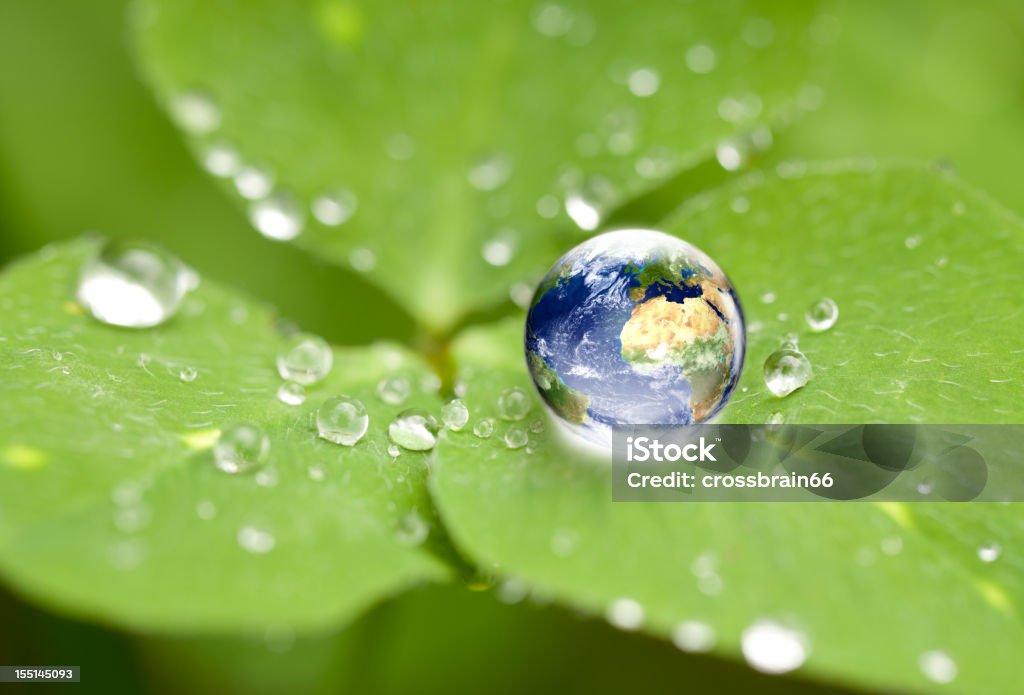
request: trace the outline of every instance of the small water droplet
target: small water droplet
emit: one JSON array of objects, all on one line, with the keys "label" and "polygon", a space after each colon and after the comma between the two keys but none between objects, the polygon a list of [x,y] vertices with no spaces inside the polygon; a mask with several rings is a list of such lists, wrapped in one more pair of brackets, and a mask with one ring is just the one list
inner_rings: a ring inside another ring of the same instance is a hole
[{"label": "small water droplet", "polygon": [[368,272],[372,270],[376,267],[376,255],[372,250],[365,247],[358,247],[351,250],[349,257],[349,262],[353,269],[359,272]]},{"label": "small water droplet", "polygon": [[771,620],[763,620],[754,623],[743,631],[741,642],[742,652],[749,665],[759,671],[772,674],[780,674],[792,671],[800,667],[806,660],[808,653],[808,647],[806,639],[802,634],[793,629]]},{"label": "small water droplet", "polygon": [[509,578],[502,582],[497,589],[497,597],[500,602],[511,605],[521,602],[529,595],[529,588],[526,583],[521,580],[514,578]]},{"label": "small water droplet", "polygon": [[784,347],[770,354],[765,361],[763,368],[763,375],[766,386],[777,397],[782,398],[807,384],[813,376],[813,369],[810,362],[803,353],[790,347]]},{"label": "small water droplet", "polygon": [[934,488],[934,483],[930,480],[923,480],[917,484],[916,489],[919,494],[924,495],[929,495],[933,492]]},{"label": "small water droplet", "polygon": [[812,331],[817,332],[823,332],[829,330],[836,323],[839,313],[838,307],[835,301],[826,297],[817,301],[809,307],[805,314],[805,318]]},{"label": "small water droplet", "polygon": [[629,75],[627,79],[627,85],[631,93],[638,97],[645,98],[654,95],[659,89],[661,82],[661,78],[659,72],[652,68],[646,67],[634,70]]},{"label": "small water droplet", "polygon": [[516,427],[511,427],[506,432],[504,436],[504,441],[508,449],[518,449],[526,446],[528,439],[528,434],[524,429]]},{"label": "small water droplet", "polygon": [[230,143],[219,141],[210,144],[206,147],[202,155],[203,166],[211,175],[221,178],[227,178],[236,175],[242,166],[242,161],[238,152]]},{"label": "small water droplet", "polygon": [[239,423],[225,427],[222,431],[213,451],[215,465],[222,471],[233,474],[246,472],[259,467],[266,463],[270,452],[270,442],[263,429],[251,424]]},{"label": "small water droplet", "polygon": [[324,467],[318,464],[310,466],[307,470],[307,474],[310,479],[318,482],[324,480],[326,476],[326,471]]},{"label": "small water droplet", "polygon": [[996,561],[1001,555],[1001,547],[995,543],[987,543],[978,549],[977,554],[980,560],[984,562],[989,563]]},{"label": "small water droplet", "polygon": [[239,529],[237,536],[237,541],[240,547],[247,552],[253,554],[265,554],[270,552],[276,546],[276,539],[270,532],[252,525],[246,525]]},{"label": "small water droplet", "polygon": [[314,217],[322,224],[326,226],[340,226],[350,219],[357,209],[358,205],[358,199],[352,191],[344,188],[340,188],[319,196],[313,200],[311,207]]},{"label": "small water droplet", "polygon": [[717,57],[714,50],[706,44],[698,43],[688,49],[685,56],[685,61],[688,68],[693,72],[697,74],[706,74],[710,72],[715,68],[717,61]]},{"label": "small water droplet", "polygon": [[543,432],[545,428],[545,424],[543,420],[538,418],[532,421],[529,428],[531,432],[535,434],[539,434]]},{"label": "small water droplet", "polygon": [[773,412],[766,421],[766,424],[773,426],[784,424],[785,420],[784,415],[780,412]]},{"label": "small water droplet", "polygon": [[395,531],[394,537],[397,543],[409,547],[413,547],[422,545],[429,535],[429,524],[414,510],[402,517]]},{"label": "small water droplet", "polygon": [[316,422],[319,437],[333,443],[348,446],[354,446],[366,434],[369,422],[369,417],[362,402],[350,396],[340,395],[327,400],[317,411]]},{"label": "small water droplet", "polygon": [[728,139],[722,141],[717,145],[715,153],[716,159],[721,167],[727,171],[735,171],[746,164],[747,158],[745,148],[736,140]]},{"label": "small water droplet", "polygon": [[408,378],[399,376],[400,377],[387,377],[379,381],[376,387],[376,395],[383,402],[389,405],[395,406],[399,406],[406,402],[411,394],[412,388],[411,383]]},{"label": "small water droplet", "polygon": [[302,385],[295,382],[287,381],[278,388],[276,396],[279,401],[287,405],[296,406],[303,404],[306,398],[306,394],[305,389]]},{"label": "small water droplet", "polygon": [[392,441],[405,449],[415,451],[425,451],[433,449],[436,443],[439,426],[435,417],[420,409],[409,409],[400,414],[389,426],[388,431],[389,436]]},{"label": "small water droplet", "polygon": [[714,646],[716,639],[714,630],[708,623],[692,620],[687,620],[678,624],[673,632],[672,641],[680,650],[687,652],[698,653],[710,651]]},{"label": "small water droplet", "polygon": [[949,654],[941,650],[929,650],[920,655],[918,663],[921,673],[929,680],[938,684],[948,684],[956,678],[958,671],[957,665]]},{"label": "small water droplet", "polygon": [[503,419],[515,421],[523,420],[529,413],[532,405],[529,396],[521,389],[517,387],[513,387],[505,390],[500,396],[497,403],[500,415]]},{"label": "small water droplet", "polygon": [[217,129],[221,125],[222,116],[219,106],[209,94],[203,90],[197,89],[191,89],[178,93],[173,99],[171,105],[171,114],[174,121],[184,130],[193,135],[206,135]]},{"label": "small water droplet", "polygon": [[456,398],[447,403],[442,409],[442,420],[445,426],[452,431],[460,431],[467,425],[469,418],[469,411],[465,402],[461,398]]},{"label": "small water droplet", "polygon": [[111,240],[104,244],[95,257],[85,263],[80,273],[77,289],[77,300],[97,319],[107,324],[135,328],[153,327],[167,321],[177,313],[186,295],[193,285],[192,271],[173,255],[155,246],[138,242]]},{"label": "small water droplet", "polygon": [[480,438],[489,438],[493,434],[495,427],[494,419],[486,418],[478,421],[474,424],[473,431],[474,435]]},{"label": "small water droplet", "polygon": [[399,457],[401,454],[401,449],[398,445],[394,444],[390,444],[387,448],[387,452],[390,457],[395,458]]},{"label": "small water droplet", "polygon": [[182,382],[189,383],[195,381],[198,375],[197,370],[192,367],[185,367],[179,370],[178,377]]},{"label": "small water droplet", "polygon": [[601,221],[601,214],[599,209],[595,203],[585,198],[579,193],[572,193],[566,197],[565,204],[565,210],[568,215],[579,228],[584,231],[593,231],[598,227]]},{"label": "small water droplet", "polygon": [[517,235],[511,230],[506,229],[498,232],[495,236],[484,243],[481,249],[481,254],[483,258],[488,264],[498,267],[508,265],[513,258],[517,243]]},{"label": "small water droplet", "polygon": [[906,237],[904,242],[906,249],[914,249],[921,245],[923,241],[923,236],[919,235],[913,235]]},{"label": "small water droplet", "polygon": [[277,241],[287,241],[296,238],[302,231],[305,224],[305,213],[295,197],[288,192],[279,190],[264,199],[255,201],[249,207],[249,217],[252,224],[265,238]]},{"label": "small water droplet", "polygon": [[771,304],[775,302],[777,298],[776,294],[770,291],[762,294],[760,298],[760,301],[765,304]]},{"label": "small water droplet", "polygon": [[510,158],[500,154],[493,154],[479,161],[470,168],[467,177],[470,185],[481,191],[492,191],[496,190],[505,184],[512,174],[513,166]]},{"label": "small water droplet", "polygon": [[196,513],[198,518],[205,521],[211,520],[216,517],[217,511],[215,504],[209,500],[200,500],[196,506]]},{"label": "small water droplet", "polygon": [[644,615],[643,605],[634,599],[625,597],[614,600],[608,607],[606,611],[606,618],[610,624],[620,629],[630,631],[639,629],[643,625]]},{"label": "small water droplet", "polygon": [[275,179],[273,173],[266,169],[251,165],[245,165],[238,170],[233,179],[236,189],[241,196],[248,200],[257,200],[266,197],[272,190]]},{"label": "small water droplet", "polygon": [[278,355],[276,361],[277,370],[282,379],[307,387],[324,379],[331,371],[333,364],[333,353],[329,344],[318,336],[306,333],[300,333],[290,338],[283,349]]}]

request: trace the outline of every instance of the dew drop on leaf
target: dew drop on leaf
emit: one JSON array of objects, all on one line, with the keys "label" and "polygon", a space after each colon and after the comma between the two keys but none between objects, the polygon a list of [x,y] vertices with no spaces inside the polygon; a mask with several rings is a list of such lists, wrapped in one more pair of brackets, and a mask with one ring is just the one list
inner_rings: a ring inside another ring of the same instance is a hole
[{"label": "dew drop on leaf", "polygon": [[480,191],[494,191],[504,185],[512,174],[512,162],[506,155],[496,154],[482,159],[469,169],[467,178],[471,186]]},{"label": "dew drop on leaf", "polygon": [[531,408],[531,404],[529,396],[521,389],[517,387],[513,387],[505,390],[500,396],[497,403],[500,415],[504,419],[514,421],[523,420],[528,414]]},{"label": "dew drop on leaf", "polygon": [[456,398],[447,403],[442,409],[442,420],[446,428],[452,431],[460,431],[467,425],[469,418],[469,411],[465,402],[461,398]]},{"label": "dew drop on leaf", "polygon": [[474,424],[473,431],[474,435],[480,438],[489,438],[493,434],[495,426],[493,419],[489,418],[480,420]]},{"label": "dew drop on leaf", "polygon": [[808,653],[808,644],[803,634],[791,628],[771,620],[759,620],[744,630],[741,639],[742,652],[749,665],[759,671],[772,674],[780,674],[792,671],[800,667],[806,660]]},{"label": "dew drop on leaf", "polygon": [[237,542],[242,549],[251,554],[265,554],[270,552],[276,546],[276,538],[269,532],[256,526],[246,525],[239,529],[237,536]]},{"label": "dew drop on leaf", "polygon": [[941,650],[929,650],[920,655],[918,663],[921,673],[930,681],[940,684],[948,684],[956,678],[958,671],[957,665],[949,654]]},{"label": "dew drop on leaf", "polygon": [[301,206],[293,195],[280,189],[265,198],[252,202],[249,209],[249,217],[250,221],[260,234],[269,239],[277,241],[288,241],[297,237],[303,230],[305,223],[305,214]]},{"label": "dew drop on leaf", "polygon": [[425,411],[420,409],[409,409],[398,415],[395,420],[390,423],[388,430],[389,437],[394,443],[405,449],[413,451],[427,451],[432,449],[436,443],[439,426],[436,418]]},{"label": "dew drop on leaf", "polygon": [[836,323],[839,313],[838,307],[835,301],[826,297],[817,301],[808,308],[805,314],[805,318],[809,326],[813,332],[823,332],[829,330]]},{"label": "dew drop on leaf", "polygon": [[340,395],[327,400],[317,411],[316,418],[317,429],[319,437],[333,443],[348,446],[354,446],[366,434],[369,422],[369,417],[362,402],[350,396]]},{"label": "dew drop on leaf", "polygon": [[429,524],[414,510],[402,517],[395,531],[394,537],[396,542],[407,547],[413,547],[421,545],[427,538],[429,534]]},{"label": "dew drop on leaf", "polygon": [[222,431],[213,451],[214,461],[217,468],[224,472],[233,474],[246,472],[260,467],[268,461],[270,450],[270,442],[265,432],[257,426],[246,423],[238,423],[225,427]]},{"label": "dew drop on leaf", "polygon": [[205,91],[198,89],[190,89],[178,93],[172,100],[170,107],[170,112],[174,121],[185,131],[193,135],[206,135],[216,130],[220,126],[222,118],[221,110],[212,97]]},{"label": "dew drop on leaf", "polygon": [[693,72],[697,74],[706,74],[712,71],[715,67],[717,63],[717,57],[713,49],[709,46],[702,43],[689,47],[685,55],[685,61],[688,68]]},{"label": "dew drop on leaf", "polygon": [[312,334],[301,333],[292,337],[277,357],[276,364],[279,375],[284,379],[305,386],[314,384],[324,379],[331,371],[333,364],[333,353],[330,346],[324,339]]},{"label": "dew drop on leaf", "polygon": [[713,648],[716,640],[714,629],[706,623],[694,620],[687,620],[678,624],[673,631],[672,640],[676,647],[683,651],[696,653],[707,652]]},{"label": "dew drop on leaf", "polygon": [[995,543],[987,543],[979,548],[977,552],[978,557],[982,562],[989,563],[996,561],[1001,555],[1002,551],[1000,546]]},{"label": "dew drop on leaf", "polygon": [[304,387],[300,384],[290,381],[282,383],[277,392],[277,399],[284,404],[295,406],[303,404],[306,398],[306,393]]},{"label": "dew drop on leaf", "polygon": [[528,441],[528,434],[524,429],[517,427],[511,427],[506,432],[504,436],[504,441],[507,448],[512,449],[518,449],[524,447]]},{"label": "dew drop on leaf", "polygon": [[192,367],[185,367],[179,370],[178,377],[182,382],[189,383],[194,382],[198,375],[197,371]]},{"label": "dew drop on leaf", "polygon": [[810,362],[802,352],[791,347],[787,346],[777,350],[767,357],[763,366],[763,376],[766,385],[775,396],[781,398],[806,385],[813,376],[813,369]]},{"label": "dew drop on leaf", "polygon": [[396,406],[402,405],[410,397],[412,388],[409,379],[405,377],[386,377],[378,382],[376,389],[376,395],[383,402],[389,405]]},{"label": "dew drop on leaf", "polygon": [[268,196],[273,187],[275,179],[273,173],[266,169],[251,165],[245,165],[238,170],[233,179],[236,189],[241,196],[248,200],[258,200]]},{"label": "dew drop on leaf", "polygon": [[399,457],[401,454],[401,449],[398,445],[394,444],[390,444],[387,448],[387,452],[390,457],[395,458]]},{"label": "dew drop on leaf", "polygon": [[620,598],[613,601],[606,610],[606,618],[611,625],[623,630],[637,630],[642,626],[644,618],[644,608],[639,602],[631,598]]},{"label": "dew drop on leaf", "polygon": [[333,191],[319,196],[313,200],[311,207],[314,216],[321,224],[332,227],[342,225],[352,217],[358,206],[358,199],[352,191],[344,188],[340,188]]},{"label": "dew drop on leaf", "polygon": [[201,154],[203,167],[212,175],[221,178],[234,177],[239,171],[242,165],[242,160],[237,150],[229,143],[222,141],[218,141],[208,145]]}]

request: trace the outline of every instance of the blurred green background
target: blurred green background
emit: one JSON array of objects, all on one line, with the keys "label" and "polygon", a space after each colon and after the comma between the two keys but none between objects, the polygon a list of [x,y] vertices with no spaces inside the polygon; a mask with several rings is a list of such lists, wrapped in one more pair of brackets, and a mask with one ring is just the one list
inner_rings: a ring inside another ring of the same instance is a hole
[{"label": "blurred green background", "polygon": [[[366,343],[368,336],[414,342],[416,330],[406,313],[382,294],[362,292],[363,278],[253,233],[243,215],[193,161],[180,138],[138,79],[127,47],[125,5],[121,0],[55,1],[9,0],[0,4],[0,264],[56,240],[95,230],[111,236],[143,236],[160,241],[210,278],[240,288],[276,306],[283,315],[339,344]],[[325,690],[397,692],[453,690],[520,691],[539,681],[563,690],[655,690],[667,683],[699,682],[723,692],[838,692],[820,684],[777,680],[720,660],[683,655],[664,643],[615,631],[600,621],[552,607],[532,605],[504,606],[490,592],[474,593],[455,588],[431,588],[383,604],[341,634],[297,641],[289,635],[230,636],[221,641],[129,635],[47,614],[0,593],[0,664],[82,664],[85,690],[248,692],[292,692],[319,684]],[[1024,211],[1017,178],[1024,132],[1024,2],[848,2],[835,4],[821,30],[837,34],[835,49],[824,69],[824,105],[776,137],[776,146],[759,163],[852,156],[907,157],[956,167],[963,177],[1019,213]],[[666,193],[643,203],[654,207],[683,198],[723,177],[711,163],[677,179]],[[343,301],[358,292],[359,302]]]}]

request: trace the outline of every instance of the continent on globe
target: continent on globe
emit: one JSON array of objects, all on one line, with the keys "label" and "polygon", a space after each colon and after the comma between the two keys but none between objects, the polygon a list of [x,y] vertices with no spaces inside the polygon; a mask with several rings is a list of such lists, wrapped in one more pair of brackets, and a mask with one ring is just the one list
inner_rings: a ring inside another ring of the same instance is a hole
[{"label": "continent on globe", "polygon": [[606,233],[593,238],[569,251],[548,272],[533,298],[527,318],[525,345],[528,368],[545,403],[572,431],[599,444],[610,445],[611,427],[617,424],[687,424],[707,421],[724,406],[741,375],[745,346],[745,332],[740,302],[728,278],[706,254],[680,239],[656,231],[634,229]]}]

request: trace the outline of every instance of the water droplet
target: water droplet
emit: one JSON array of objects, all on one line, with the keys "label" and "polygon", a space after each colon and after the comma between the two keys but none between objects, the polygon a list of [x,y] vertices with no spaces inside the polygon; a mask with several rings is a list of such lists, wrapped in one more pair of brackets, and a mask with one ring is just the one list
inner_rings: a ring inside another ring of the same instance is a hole
[{"label": "water droplet", "polygon": [[672,641],[681,651],[698,653],[710,651],[714,646],[716,639],[714,630],[708,623],[692,620],[687,620],[678,624],[673,632]]},{"label": "water droplet", "polygon": [[242,549],[252,554],[265,554],[270,552],[276,546],[276,540],[270,532],[251,525],[246,525],[239,529],[237,536],[237,542]]},{"label": "water droplet", "polygon": [[316,421],[319,437],[328,441],[345,446],[353,446],[367,433],[369,419],[364,406],[361,401],[346,395],[339,395],[328,400],[317,410]]},{"label": "water droplet", "polygon": [[179,370],[178,377],[182,382],[189,383],[194,382],[198,375],[197,370],[192,367],[185,367]]},{"label": "water droplet", "polygon": [[213,451],[215,465],[222,471],[233,474],[246,472],[263,465],[268,460],[270,449],[270,441],[263,430],[252,424],[240,423],[228,426],[223,429]]},{"label": "water droplet", "polygon": [[250,165],[246,165],[239,169],[233,178],[236,189],[241,196],[248,200],[257,200],[266,197],[273,188],[275,177],[269,170]]},{"label": "water droplet", "polygon": [[529,428],[531,433],[537,434],[542,433],[545,428],[545,424],[543,420],[538,418],[532,421]]},{"label": "water droplet", "polygon": [[721,167],[727,171],[735,171],[745,165],[746,161],[746,154],[745,150],[738,141],[728,139],[721,142],[717,145],[715,153],[716,159]]},{"label": "water droplet", "polygon": [[469,411],[467,406],[462,399],[456,398],[447,403],[442,409],[442,420],[445,426],[452,431],[460,431],[467,425],[469,418]]},{"label": "water droplet", "polygon": [[415,155],[416,149],[416,143],[407,133],[398,132],[391,135],[386,142],[386,150],[388,155],[393,159],[397,161],[408,161]]},{"label": "water droplet", "polygon": [[306,393],[304,387],[300,384],[291,381],[287,381],[278,388],[276,396],[279,401],[287,405],[296,406],[303,404],[306,398]]},{"label": "water droplet", "polygon": [[502,418],[507,420],[518,421],[524,419],[530,411],[532,405],[529,396],[521,389],[517,387],[512,387],[504,391],[499,397],[497,405]]},{"label": "water droplet", "polygon": [[775,302],[777,298],[776,294],[770,291],[762,294],[760,298],[760,301],[765,304],[771,304]]},{"label": "water droplet", "polygon": [[773,412],[766,421],[766,424],[773,426],[777,426],[785,423],[784,415],[780,412]]},{"label": "water droplet", "polygon": [[923,237],[920,235],[911,235],[906,238],[904,243],[907,249],[914,249],[918,247],[923,241]]},{"label": "water droplet", "polygon": [[806,638],[799,632],[771,620],[762,620],[755,623],[744,630],[741,642],[743,655],[750,666],[759,671],[772,674],[780,674],[789,672],[798,668],[805,662],[808,652]]},{"label": "water droplet", "polygon": [[496,190],[506,183],[511,175],[513,167],[511,159],[504,155],[494,154],[479,161],[471,167],[467,175],[468,182],[475,188],[482,191],[492,191]]},{"label": "water droplet", "polygon": [[806,385],[813,376],[813,369],[811,364],[804,354],[793,348],[787,346],[773,352],[765,361],[763,368],[763,375],[765,383],[771,392],[777,397],[781,398]]},{"label": "water droplet", "polygon": [[200,500],[196,506],[196,513],[198,518],[205,521],[211,520],[216,517],[217,511],[215,504],[209,500]]},{"label": "water droplet", "polygon": [[489,264],[493,266],[504,266],[509,264],[514,256],[517,240],[517,235],[511,230],[500,230],[493,238],[484,243],[481,249],[481,254],[484,260]]},{"label": "water droplet", "polygon": [[333,353],[330,346],[324,339],[312,334],[301,333],[290,338],[283,350],[277,355],[276,366],[281,378],[305,386],[314,384],[324,379],[331,371],[333,364]]},{"label": "water droplet", "polygon": [[956,664],[949,654],[940,650],[929,650],[920,655],[918,663],[921,673],[929,680],[938,684],[948,684],[956,678],[958,671]]},{"label": "water droplet", "polygon": [[374,269],[376,265],[376,255],[372,250],[364,247],[358,247],[351,250],[349,257],[349,262],[353,269],[359,272],[368,272]]},{"label": "water droplet", "polygon": [[685,60],[688,68],[696,74],[706,74],[712,71],[716,65],[717,61],[717,57],[713,49],[709,46],[703,43],[699,43],[689,48],[686,53]]},{"label": "water droplet", "polygon": [[568,215],[579,228],[584,231],[593,231],[599,226],[601,219],[601,214],[599,209],[596,204],[588,200],[578,193],[573,193],[566,197],[565,204],[565,210]]},{"label": "water droplet", "polygon": [[396,406],[402,405],[411,395],[412,387],[408,378],[404,377],[388,377],[379,381],[376,387],[376,394],[381,401],[389,405]]},{"label": "water droplet", "polygon": [[340,188],[333,191],[319,196],[313,200],[311,207],[314,217],[322,224],[326,226],[340,226],[350,219],[357,209],[358,205],[358,199],[352,191],[344,188]]},{"label": "water droplet", "polygon": [[984,562],[989,563],[996,561],[1001,555],[1001,547],[995,543],[989,543],[980,547],[977,552],[979,559]]},{"label": "water droplet", "polygon": [[528,441],[528,434],[524,429],[516,427],[511,427],[506,432],[504,436],[504,441],[508,449],[518,449],[524,447]]},{"label": "water droplet", "polygon": [[404,516],[400,521],[395,531],[394,537],[397,543],[409,547],[413,547],[421,545],[427,538],[429,534],[429,524],[414,510]]},{"label": "water droplet", "polygon": [[497,599],[503,603],[511,605],[521,602],[529,595],[529,588],[526,583],[521,580],[514,578],[508,578],[497,587]]},{"label": "water droplet", "polygon": [[659,72],[652,68],[640,68],[631,72],[627,80],[627,84],[630,91],[633,95],[643,98],[652,96],[657,92],[660,86],[661,80]]},{"label": "water droplet", "polygon": [[476,422],[474,425],[473,430],[474,435],[480,438],[489,438],[493,434],[495,427],[494,420],[490,418],[486,418]]},{"label": "water droplet", "polygon": [[839,313],[838,307],[835,301],[827,297],[819,300],[810,306],[805,314],[806,320],[812,331],[817,332],[823,332],[828,330],[836,323]]},{"label": "water droplet", "polygon": [[307,474],[310,479],[318,482],[324,480],[326,476],[326,471],[324,467],[318,464],[310,466],[307,470]]},{"label": "water droplet", "polygon": [[622,630],[637,630],[642,626],[644,618],[644,608],[639,602],[631,598],[618,598],[607,607],[606,616],[609,623]]},{"label": "water droplet", "polygon": [[193,272],[174,256],[155,246],[138,242],[112,240],[105,243],[95,257],[85,263],[80,273],[77,290],[77,300],[97,319],[108,324],[126,327],[139,328],[156,326],[170,319],[178,311],[187,292],[191,289]]},{"label": "water droplet", "polygon": [[295,238],[302,232],[305,222],[305,213],[295,197],[286,191],[276,191],[268,197],[253,202],[249,209],[249,217],[252,224],[264,237],[277,241],[287,241]]},{"label": "water droplet", "polygon": [[415,451],[424,451],[431,450],[436,443],[439,426],[435,417],[420,409],[409,409],[400,414],[389,426],[388,431],[389,436],[392,441],[405,449]]},{"label": "water droplet", "polygon": [[929,480],[923,480],[917,484],[916,489],[919,494],[924,495],[928,495],[932,493],[934,489],[934,483]]},{"label": "water droplet", "polygon": [[390,444],[387,448],[387,452],[390,457],[395,458],[399,457],[401,454],[401,449],[398,445],[394,444]]},{"label": "water droplet", "polygon": [[202,156],[203,166],[211,175],[222,178],[232,177],[237,174],[242,165],[242,160],[237,150],[227,142],[219,141],[208,145],[205,149]]},{"label": "water droplet", "polygon": [[197,89],[191,89],[179,93],[173,99],[171,105],[171,114],[174,121],[185,131],[193,135],[206,135],[217,129],[221,125],[222,115],[219,107],[207,92]]}]

